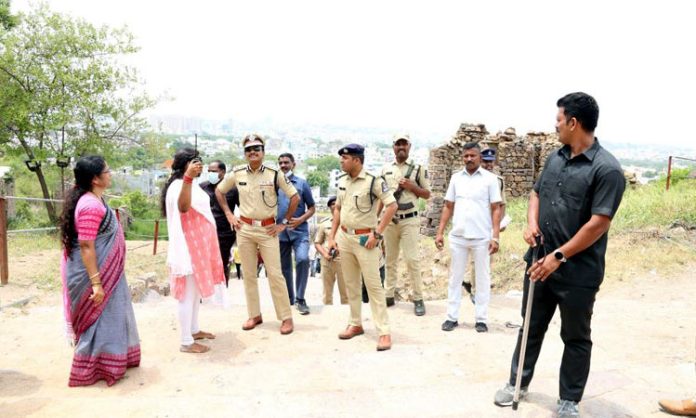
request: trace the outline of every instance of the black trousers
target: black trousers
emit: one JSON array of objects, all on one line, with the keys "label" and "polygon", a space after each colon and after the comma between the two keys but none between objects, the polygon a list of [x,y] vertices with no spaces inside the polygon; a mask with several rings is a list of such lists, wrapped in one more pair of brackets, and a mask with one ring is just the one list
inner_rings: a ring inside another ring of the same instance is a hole
[{"label": "black trousers", "polygon": [[234,244],[236,237],[236,233],[220,235],[218,235],[218,239],[219,243],[220,253],[224,271],[226,286],[228,286],[230,271],[230,255],[231,249]]},{"label": "black trousers", "polygon": [[[559,307],[561,318],[561,330],[560,334],[565,346],[561,362],[559,381],[559,391],[560,399],[580,402],[588,378],[590,367],[592,343],[591,338],[591,320],[597,288],[584,288],[555,282],[552,277],[543,282],[536,282],[535,286],[526,353],[524,361],[521,384],[524,387],[530,385],[534,372],[534,368],[540,352],[544,337],[557,306]],[[520,329],[511,365],[510,384],[514,386],[516,378],[523,330]],[[525,313],[529,286],[529,278],[525,273],[524,289],[522,305],[522,317]]]}]

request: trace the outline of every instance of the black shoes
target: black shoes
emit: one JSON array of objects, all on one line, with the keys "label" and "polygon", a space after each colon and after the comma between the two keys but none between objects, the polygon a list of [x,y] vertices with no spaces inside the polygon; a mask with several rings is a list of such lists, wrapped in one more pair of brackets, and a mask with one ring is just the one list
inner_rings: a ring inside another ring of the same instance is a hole
[{"label": "black shoes", "polygon": [[296,306],[301,315],[308,315],[310,312],[305,300],[300,300],[298,299]]},{"label": "black shoes", "polygon": [[418,301],[414,301],[414,311],[416,316],[421,316],[425,315],[425,308],[423,300],[416,300]]},{"label": "black shoes", "polygon": [[451,331],[458,326],[458,322],[456,321],[446,320],[442,325],[442,327],[441,327],[443,331]]},{"label": "black shoes", "polygon": [[486,324],[482,322],[477,322],[475,325],[475,330],[480,333],[487,332],[488,332],[488,328]]},{"label": "black shoes", "polygon": [[389,307],[393,306],[395,305],[395,301],[394,297],[386,297],[386,306]]}]

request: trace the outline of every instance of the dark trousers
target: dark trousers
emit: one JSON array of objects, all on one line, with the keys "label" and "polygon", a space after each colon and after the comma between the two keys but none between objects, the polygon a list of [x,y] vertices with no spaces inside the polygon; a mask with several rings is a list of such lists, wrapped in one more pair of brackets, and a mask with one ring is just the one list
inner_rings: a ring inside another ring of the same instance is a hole
[{"label": "dark trousers", "polygon": [[[291,305],[294,305],[297,300],[305,301],[305,292],[308,281],[309,273],[309,240],[308,236],[304,236],[288,241],[279,241],[280,250],[281,268],[286,284]],[[292,255],[293,251],[295,256],[295,275],[294,279],[295,283],[293,286],[293,272]]]},{"label": "dark trousers", "polygon": [[235,241],[236,234],[230,234],[218,235],[218,239],[221,257],[222,262],[225,276],[226,286],[228,286],[230,271],[229,272],[230,261],[229,263],[231,249]]},{"label": "dark trousers", "polygon": [[[561,362],[559,382],[559,394],[561,399],[579,402],[582,397],[589,373],[592,347],[591,334],[591,320],[597,288],[583,288],[554,282],[553,277],[544,282],[536,282],[533,301],[526,352],[521,383],[523,387],[528,386],[532,380],[535,365],[539,355],[545,333],[558,305],[561,316],[561,337],[565,346]],[[520,329],[511,365],[510,384],[515,385],[523,330]],[[529,276],[525,275],[522,309],[522,317],[525,315],[529,284]]]}]

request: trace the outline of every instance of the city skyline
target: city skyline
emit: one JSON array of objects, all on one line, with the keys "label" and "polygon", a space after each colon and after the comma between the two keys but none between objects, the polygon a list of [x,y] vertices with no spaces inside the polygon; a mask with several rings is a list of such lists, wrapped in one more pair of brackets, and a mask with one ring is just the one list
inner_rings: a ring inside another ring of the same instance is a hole
[{"label": "city skyline", "polygon": [[[687,52],[696,34],[687,1],[635,2],[628,15],[624,5],[595,1],[583,2],[582,8],[572,3],[495,1],[473,4],[432,4],[358,1],[343,5],[299,0],[295,2],[200,2],[194,7],[184,2],[155,0],[148,2],[95,2],[84,0],[48,0],[50,8],[84,18],[96,24],[128,25],[142,51],[125,61],[137,68],[154,94],[168,94],[176,99],[162,102],[147,114],[173,114],[278,124],[351,126],[426,132],[445,136],[455,132],[460,123],[484,123],[491,133],[514,126],[518,133],[553,130],[557,99],[567,92],[582,90],[595,96],[601,108],[597,134],[600,139],[641,144],[658,143],[694,147],[681,122],[690,119],[690,100],[696,93],[692,78],[696,65]],[[12,0],[13,11],[28,9],[29,0]]]}]

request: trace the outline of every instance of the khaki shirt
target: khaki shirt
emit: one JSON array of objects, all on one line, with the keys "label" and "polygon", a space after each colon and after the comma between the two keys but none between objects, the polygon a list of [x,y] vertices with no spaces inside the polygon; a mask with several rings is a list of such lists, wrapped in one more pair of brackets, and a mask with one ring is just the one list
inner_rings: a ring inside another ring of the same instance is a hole
[{"label": "khaki shirt", "polygon": [[[351,178],[347,173],[339,178],[337,198],[337,203],[340,207],[340,224],[345,227],[351,229],[376,228],[378,221],[378,199],[382,202],[385,207],[390,204],[395,202],[393,195],[386,181],[381,177],[377,177],[367,172],[363,169],[355,178]],[[369,189],[372,184],[372,190]]]},{"label": "khaki shirt", "polygon": [[[329,237],[330,232],[332,227],[333,218],[328,218],[318,224],[316,233],[314,241],[315,244],[318,244],[328,250],[327,245]],[[334,257],[334,261],[339,261],[340,256]],[[329,259],[324,261],[330,261]]]},{"label": "khaki shirt", "polygon": [[249,165],[236,167],[224,177],[217,187],[223,194],[236,186],[239,193],[239,202],[240,214],[245,217],[257,220],[262,220],[276,216],[278,200],[276,185],[289,197],[294,196],[297,192],[293,185],[288,181],[284,174],[276,169],[263,165],[254,172]]},{"label": "khaki shirt", "polygon": [[[410,165],[414,166],[412,171],[409,176],[409,179],[414,181],[419,187],[430,191],[430,185],[427,176],[427,171],[421,166],[413,162],[413,160],[407,161],[400,164],[395,162],[385,165],[382,170],[382,174],[386,180],[392,193],[396,192],[399,180],[405,177]],[[418,206],[418,198],[413,192],[403,189],[403,193],[398,201],[399,206],[413,206],[409,208],[397,210],[397,214],[410,213],[417,210]]]}]

